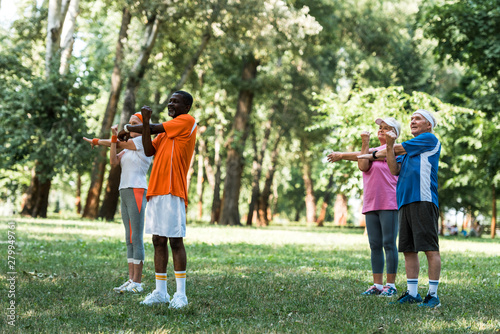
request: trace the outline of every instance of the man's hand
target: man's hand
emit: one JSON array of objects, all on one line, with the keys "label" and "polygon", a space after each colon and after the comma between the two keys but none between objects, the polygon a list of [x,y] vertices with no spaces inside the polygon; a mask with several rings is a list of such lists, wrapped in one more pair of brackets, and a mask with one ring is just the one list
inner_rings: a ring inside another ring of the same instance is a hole
[{"label": "man's hand", "polygon": [[332,163],[338,161],[342,160],[342,152],[333,152],[327,156],[327,160]]},{"label": "man's hand", "polygon": [[130,137],[130,133],[126,132],[125,130],[121,130],[118,134],[118,136],[117,134],[119,140],[121,141],[125,141],[126,143]]},{"label": "man's hand", "polygon": [[395,132],[391,130],[391,131],[386,132],[385,136],[386,140],[387,147],[388,146],[393,147],[397,136]]},{"label": "man's hand", "polygon": [[360,135],[363,142],[369,142],[370,136],[370,132],[368,131],[362,131]]},{"label": "man's hand", "polygon": [[144,106],[141,108],[141,112],[143,119],[143,123],[149,123],[151,118],[152,113],[152,109],[148,106]]}]

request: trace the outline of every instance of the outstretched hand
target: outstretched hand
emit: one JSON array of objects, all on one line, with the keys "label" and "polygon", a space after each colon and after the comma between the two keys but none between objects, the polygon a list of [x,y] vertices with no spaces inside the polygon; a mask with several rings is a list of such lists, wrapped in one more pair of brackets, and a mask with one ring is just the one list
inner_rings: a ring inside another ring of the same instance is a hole
[{"label": "outstretched hand", "polygon": [[92,139],[91,139],[84,137],[83,136],[83,140],[91,144],[91,147],[93,150],[94,146],[92,142]]},{"label": "outstretched hand", "polygon": [[327,156],[327,158],[328,162],[332,162],[331,163],[342,160],[342,152],[333,152]]}]

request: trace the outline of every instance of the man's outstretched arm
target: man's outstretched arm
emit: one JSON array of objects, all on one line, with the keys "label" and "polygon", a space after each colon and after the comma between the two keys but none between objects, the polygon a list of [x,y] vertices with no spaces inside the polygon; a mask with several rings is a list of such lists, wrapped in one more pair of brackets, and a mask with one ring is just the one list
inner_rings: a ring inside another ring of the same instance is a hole
[{"label": "man's outstretched arm", "polygon": [[[150,107],[145,106],[141,108],[141,113],[143,118],[142,135],[142,141],[144,149],[145,155],[149,157],[154,155],[157,152],[153,145],[151,140],[152,126],[149,124],[152,111]],[[160,124],[163,131],[164,132],[164,127]]]},{"label": "man's outstretched arm", "polygon": [[[375,153],[376,159],[374,159],[374,155],[373,153],[367,154],[358,155],[357,158],[360,159],[368,159],[372,161],[378,159],[383,159],[387,157],[387,150],[385,149],[381,149],[383,150],[378,151]],[[406,152],[404,148],[401,144],[395,144],[394,147],[394,153],[396,156],[406,154]]]}]

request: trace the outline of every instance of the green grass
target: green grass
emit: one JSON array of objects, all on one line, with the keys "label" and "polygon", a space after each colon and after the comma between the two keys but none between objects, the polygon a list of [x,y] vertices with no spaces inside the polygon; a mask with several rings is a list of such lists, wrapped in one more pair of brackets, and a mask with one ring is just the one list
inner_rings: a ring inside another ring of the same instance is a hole
[{"label": "green grass", "polygon": [[[500,331],[500,239],[468,239],[457,237],[440,238],[443,268],[439,289],[442,307],[436,310],[420,309],[414,305],[404,306],[388,305],[388,298],[364,297],[359,294],[371,285],[370,256],[367,238],[361,230],[350,229],[301,227],[271,227],[266,229],[210,226],[201,224],[188,224],[188,236],[185,240],[188,257],[188,272],[187,291],[190,304],[183,310],[171,310],[164,306],[147,307],[138,304],[144,296],[117,294],[111,289],[126,280],[125,246],[123,240],[124,231],[121,224],[73,220],[60,220],[4,219],[0,220],[0,252],[3,258],[0,295],[1,305],[4,312],[9,305],[7,277],[8,222],[16,222],[16,327],[9,326],[3,316],[0,332],[25,333],[94,333],[98,332],[143,333],[382,333],[491,333]],[[143,281],[146,293],[154,289],[153,249],[150,236],[146,235],[146,258]],[[422,255],[421,262],[420,294],[427,292],[427,263]],[[399,274],[396,283],[400,293],[405,287],[404,262],[400,253]],[[172,264],[168,265],[168,288],[171,295],[176,290]]]}]

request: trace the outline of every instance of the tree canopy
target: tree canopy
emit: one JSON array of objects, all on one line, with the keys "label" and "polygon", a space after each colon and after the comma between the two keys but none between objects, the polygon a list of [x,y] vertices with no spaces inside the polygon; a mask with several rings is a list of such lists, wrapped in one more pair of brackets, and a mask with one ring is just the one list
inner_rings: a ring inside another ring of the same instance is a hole
[{"label": "tree canopy", "polygon": [[[57,11],[46,2],[18,4],[19,17],[9,26],[0,28],[0,138],[5,144],[0,151],[1,198],[21,204],[22,194],[30,192],[54,206],[49,194],[72,191],[94,197],[90,218],[96,216],[98,206],[108,208],[107,219],[116,212],[115,172],[105,165],[106,151],[101,148],[92,151],[80,137],[109,136],[109,123],[123,123],[144,104],[153,107],[155,121],[167,121],[166,102],[173,90],[184,89],[196,97],[191,113],[203,127],[189,176],[191,203],[199,202],[198,210],[190,205],[189,216],[193,219],[219,221],[218,209],[236,225],[249,215],[264,225],[279,217],[318,223],[335,216],[333,195],[359,199],[361,191],[360,174],[353,163],[327,164],[324,158],[331,150],[359,151],[361,130],[375,130],[375,118],[393,116],[403,124],[402,140],[409,138],[408,119],[414,109],[427,108],[438,113],[439,125],[435,130],[443,145],[439,177],[441,202],[446,210],[453,209],[487,217],[495,216],[492,204],[497,202],[491,187],[499,187],[498,133],[499,1],[430,1],[386,0],[382,1],[222,0],[177,1],[160,3],[156,1],[96,0],[88,2],[52,0],[59,5]],[[33,193],[35,182],[46,182],[46,195]],[[69,27],[74,31],[64,38],[60,38]],[[52,179],[57,179],[57,187],[49,187]],[[379,145],[374,135],[370,146]],[[60,25],[52,18],[61,16]]]}]

